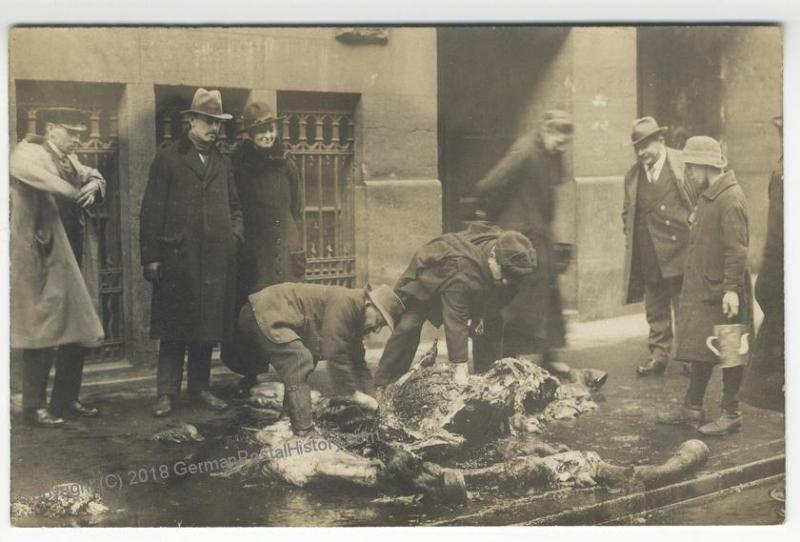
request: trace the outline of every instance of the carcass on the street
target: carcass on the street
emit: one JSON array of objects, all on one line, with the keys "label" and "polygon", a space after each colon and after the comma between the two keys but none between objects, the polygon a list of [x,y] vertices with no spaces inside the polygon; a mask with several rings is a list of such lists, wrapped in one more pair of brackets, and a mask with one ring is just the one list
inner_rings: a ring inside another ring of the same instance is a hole
[{"label": "carcass on the street", "polygon": [[[450,364],[417,365],[381,394],[379,413],[372,414],[345,400],[315,397],[315,412],[319,433],[302,439],[293,435],[287,420],[249,432],[249,439],[260,451],[219,475],[223,476],[266,477],[304,488],[317,483],[346,483],[389,494],[418,494],[446,502],[464,502],[469,492],[489,485],[501,487],[548,488],[555,486],[617,485],[640,482],[655,486],[697,470],[708,458],[708,448],[700,441],[686,441],[671,460],[660,466],[618,466],[605,463],[595,452],[571,450],[562,445],[553,445],[530,438],[551,421],[569,419],[597,409],[591,393],[605,383],[605,373],[588,369],[573,371],[569,382],[563,383],[529,360],[506,358],[496,361],[485,375],[472,375],[466,388],[455,382]],[[453,468],[452,456],[466,443],[475,444],[474,448],[502,437],[525,445],[507,447],[503,460],[491,465]],[[269,388],[271,407],[277,409],[281,399],[274,386]]]}]

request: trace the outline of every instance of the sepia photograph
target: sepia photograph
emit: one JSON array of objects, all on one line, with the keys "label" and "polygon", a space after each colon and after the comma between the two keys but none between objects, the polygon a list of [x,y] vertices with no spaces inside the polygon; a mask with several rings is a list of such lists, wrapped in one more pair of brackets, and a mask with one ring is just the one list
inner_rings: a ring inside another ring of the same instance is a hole
[{"label": "sepia photograph", "polygon": [[45,21],[8,26],[8,344],[10,523],[13,531],[50,527],[720,526],[782,525],[786,518],[783,166],[784,30],[780,23],[625,24],[237,25],[50,25]]}]

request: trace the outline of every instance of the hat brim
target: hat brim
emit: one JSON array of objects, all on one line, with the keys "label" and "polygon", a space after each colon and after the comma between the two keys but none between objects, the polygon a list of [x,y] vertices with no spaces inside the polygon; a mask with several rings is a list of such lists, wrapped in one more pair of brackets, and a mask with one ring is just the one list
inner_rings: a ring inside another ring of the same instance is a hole
[{"label": "hat brim", "polygon": [[181,111],[181,114],[195,114],[204,116],[212,118],[219,120],[230,120],[234,117],[230,114],[223,113],[219,115],[192,109]]},{"label": "hat brim", "polygon": [[57,124],[63,127],[68,130],[76,132],[82,132],[80,133],[87,132],[89,129],[87,125],[81,124],[71,124],[56,122],[52,122],[53,124]]},{"label": "hat brim", "polygon": [[250,125],[240,128],[237,132],[243,132],[247,131],[263,126],[275,123],[284,120],[287,116],[280,116],[276,117],[272,117],[260,120]]},{"label": "hat brim", "polygon": [[692,158],[690,154],[688,159],[685,154],[682,158],[683,163],[687,164],[712,167],[720,169],[727,167],[728,163],[727,159],[723,159],[722,161],[718,162],[713,162],[710,160],[703,158]]},{"label": "hat brim", "polygon": [[375,308],[379,311],[391,332],[395,331],[394,330],[394,323],[393,319],[389,313],[373,298],[372,293],[368,290],[367,295]]},{"label": "hat brim", "polygon": [[630,144],[630,146],[634,146],[652,137],[665,133],[669,127],[663,126],[638,138],[639,139],[633,140]]}]

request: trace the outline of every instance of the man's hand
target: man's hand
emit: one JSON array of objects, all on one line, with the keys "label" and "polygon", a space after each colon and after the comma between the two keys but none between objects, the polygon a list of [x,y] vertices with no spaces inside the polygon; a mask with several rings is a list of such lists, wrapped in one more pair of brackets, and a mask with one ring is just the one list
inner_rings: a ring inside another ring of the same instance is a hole
[{"label": "man's hand", "polygon": [[76,200],[77,204],[84,208],[88,207],[94,203],[96,197],[96,193],[100,190],[101,185],[99,181],[93,180],[82,186]]},{"label": "man's hand", "polygon": [[454,379],[455,383],[461,386],[466,386],[468,383],[468,362],[462,362],[460,363],[454,363]]},{"label": "man's hand", "polygon": [[727,291],[724,295],[722,302],[722,307],[723,313],[728,319],[733,318],[739,314],[739,297],[737,293],[733,291]]},{"label": "man's hand", "polygon": [[161,262],[154,262],[144,266],[144,278],[149,282],[155,285],[159,283],[161,276]]},{"label": "man's hand", "polygon": [[379,406],[377,400],[371,396],[364,393],[360,391],[356,391],[351,395],[351,399],[359,406],[364,409],[372,412],[377,411]]}]

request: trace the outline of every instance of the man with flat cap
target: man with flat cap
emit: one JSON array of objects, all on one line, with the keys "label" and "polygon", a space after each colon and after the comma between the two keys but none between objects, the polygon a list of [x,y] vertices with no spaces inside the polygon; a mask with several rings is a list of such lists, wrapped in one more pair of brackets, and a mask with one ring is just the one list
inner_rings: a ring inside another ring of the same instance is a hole
[{"label": "man with flat cap", "polygon": [[[87,347],[98,346],[105,334],[86,280],[98,281],[98,277],[85,277],[82,272],[88,271],[85,255],[91,248],[88,244],[95,241],[91,208],[104,194],[105,180],[98,171],[80,163],[75,152],[80,143],[80,134],[88,130],[88,116],[82,111],[71,108],[50,108],[37,111],[45,125],[45,136],[29,136],[15,147],[10,158],[11,192],[11,347],[23,351],[23,409],[26,423],[43,427],[64,426],[63,416],[95,417],[100,411],[79,401],[82,372]],[[56,371],[49,408],[45,407],[48,376],[55,361]]]},{"label": "man with flat cap", "polygon": [[718,141],[706,136],[696,136],[688,139],[683,150],[686,178],[695,185],[701,193],[694,215],[685,263],[684,276],[677,319],[678,327],[675,359],[691,364],[690,382],[682,406],[658,414],[659,424],[701,424],[697,431],[708,436],[721,436],[739,430],[742,423],[738,397],[744,370],[744,365],[729,366],[721,368],[723,384],[721,417],[705,425],[704,396],[715,366],[721,360],[708,346],[708,338],[714,335],[714,326],[725,324],[743,324],[747,333],[752,333],[753,306],[750,278],[747,266],[749,235],[749,225],[746,199],[733,171],[726,171],[727,162]]},{"label": "man with flat cap", "polygon": [[[571,140],[574,127],[570,115],[562,110],[547,110],[536,128],[518,138],[502,158],[476,185],[476,192],[489,219],[505,230],[519,231],[529,239],[536,253],[537,263],[536,269],[521,281],[517,295],[502,311],[503,317],[501,323],[496,309],[491,309],[492,315],[486,321],[486,328],[490,330],[502,328],[502,354],[540,356],[542,366],[555,373],[565,375],[569,373],[569,366],[557,359],[557,349],[565,345],[565,331],[558,275],[566,269],[569,257],[556,250],[552,229],[556,205],[555,187],[564,182],[563,155]],[[481,344],[486,340],[480,338],[475,347],[480,350],[497,348]]]},{"label": "man with flat cap", "polygon": [[238,247],[243,240],[242,215],[229,159],[221,154],[215,144],[222,121],[233,117],[223,112],[220,91],[199,88],[196,92],[190,109],[183,112],[188,118],[189,129],[179,138],[160,147],[151,165],[140,214],[140,249],[145,278],[152,284],[151,337],[160,340],[157,380],[157,400],[152,413],[157,417],[169,415],[181,387],[184,357],[188,349],[188,391],[192,401],[220,411],[228,405],[210,392],[210,364],[213,344],[231,339],[235,317],[236,267]]},{"label": "man with flat cap", "polygon": [[464,231],[445,234],[430,241],[416,251],[408,267],[395,285],[395,290],[405,309],[384,349],[375,377],[375,385],[381,387],[395,381],[409,369],[419,345],[423,324],[427,321],[438,327],[443,324],[449,360],[453,363],[457,382],[466,384],[468,373],[468,341],[477,323],[481,321],[487,299],[503,295],[503,290],[514,287],[521,278],[533,272],[536,264],[536,255],[528,239],[518,232],[503,230],[496,226],[477,222]]},{"label": "man with flat cap", "polygon": [[623,226],[626,242],[626,251],[623,281],[623,304],[636,303],[644,299],[646,316],[650,331],[648,340],[649,356],[636,370],[642,376],[663,373],[670,359],[673,340],[673,313],[677,314],[689,233],[689,217],[697,200],[696,189],[684,180],[683,165],[679,151],[667,147],[664,138],[665,127],[659,127],[654,117],[644,117],[634,121],[631,138],[637,161],[627,172],[624,179]]}]

